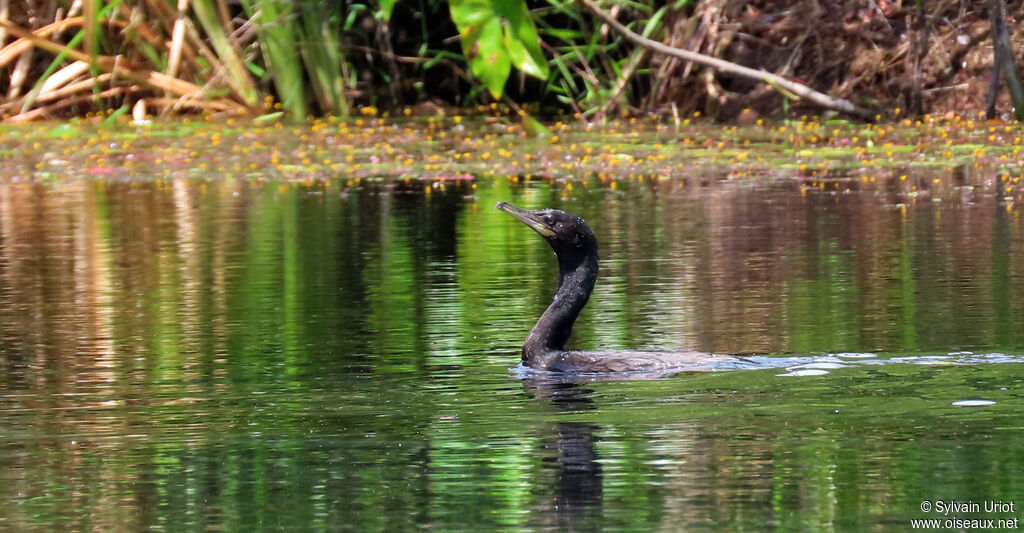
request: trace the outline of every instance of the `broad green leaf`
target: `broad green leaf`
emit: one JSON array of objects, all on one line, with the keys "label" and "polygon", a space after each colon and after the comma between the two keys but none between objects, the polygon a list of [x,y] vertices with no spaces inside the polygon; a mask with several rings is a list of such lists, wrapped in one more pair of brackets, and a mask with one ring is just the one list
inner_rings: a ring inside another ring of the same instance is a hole
[{"label": "broad green leaf", "polygon": [[493,97],[499,98],[503,92],[504,86],[513,65],[528,74],[542,79],[548,77],[548,67],[539,45],[539,35],[523,0],[452,0],[449,5],[452,18],[459,31],[464,54],[474,75],[481,80]]},{"label": "broad green leaf", "polygon": [[479,78],[495,98],[499,98],[503,92],[505,82],[510,72],[511,62],[503,43],[501,21],[495,10],[493,0],[463,0],[449,3],[452,17],[459,31],[464,54],[474,75]]},{"label": "broad green leaf", "polygon": [[547,63],[539,46],[540,37],[523,0],[506,0],[495,2],[503,8],[501,11],[505,18],[503,25],[504,43],[508,51],[513,65],[527,74],[545,80],[549,75]]}]

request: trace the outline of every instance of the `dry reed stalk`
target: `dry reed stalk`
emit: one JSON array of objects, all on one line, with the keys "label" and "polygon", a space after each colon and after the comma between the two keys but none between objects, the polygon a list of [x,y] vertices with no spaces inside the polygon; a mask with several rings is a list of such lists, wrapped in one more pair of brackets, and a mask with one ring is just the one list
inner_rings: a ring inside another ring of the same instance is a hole
[{"label": "dry reed stalk", "polygon": [[[216,0],[216,8],[222,25],[228,33],[229,38],[235,30],[233,27],[232,19],[226,0]],[[232,40],[232,43],[235,47],[238,53],[241,54],[241,48],[238,43]]]},{"label": "dry reed stalk", "polygon": [[175,94],[183,96],[188,96],[197,95],[202,92],[202,88],[196,85],[186,81],[168,76],[162,73],[146,69],[133,70],[119,69],[111,65],[111,71],[126,77]]},{"label": "dry reed stalk", "polygon": [[[84,22],[84,17],[73,17],[52,23],[34,30],[21,29],[26,32],[38,37],[48,37],[69,27],[82,27]],[[0,49],[0,67],[5,66],[26,51],[33,47],[33,42],[29,39],[21,37]],[[0,30],[13,35],[19,35],[7,29],[11,26],[21,27],[13,24],[5,17],[0,17]],[[127,26],[124,22],[107,20],[103,23],[122,29]]]},{"label": "dry reed stalk", "polygon": [[[96,56],[94,63],[98,66],[107,71],[127,77],[160,88],[168,89],[177,94],[189,94],[201,91],[199,87],[191,83],[143,68],[121,66],[125,62],[109,56]],[[62,44],[36,35],[4,19],[0,19],[0,26],[4,27],[11,33],[23,39],[28,39],[37,47],[56,53],[63,53],[75,60],[89,63],[90,59],[87,55],[80,51],[69,48]]]},{"label": "dry reed stalk", "polygon": [[[203,92],[202,88],[192,83],[141,67],[131,65],[119,58],[104,56],[97,56],[93,63],[99,68],[116,76],[127,78],[147,86],[182,96],[200,96]],[[80,51],[68,48],[60,43],[39,36],[18,26],[5,19],[0,19],[0,26],[6,28],[11,34],[30,41],[37,47],[56,53],[64,53],[72,59],[83,62],[89,62],[90,58]],[[225,106],[244,113],[247,107],[232,101],[224,99]]]},{"label": "dry reed stalk", "polygon": [[[183,51],[198,74],[206,70],[197,59],[197,55],[202,57],[209,65],[208,69],[215,73],[222,71],[226,68],[220,58],[207,45],[189,17],[184,17],[184,24],[185,38]],[[154,14],[164,28],[173,28],[179,19],[171,8],[169,2],[151,1],[146,4],[151,7]],[[212,79],[214,75],[208,75],[207,80]],[[207,86],[211,82],[207,81]]]},{"label": "dry reed stalk", "polygon": [[[167,1],[153,0],[147,0],[141,4],[147,6],[146,14],[150,20],[154,19],[159,23],[155,25],[165,29],[173,28],[175,22],[178,18],[177,3],[172,3]],[[129,9],[127,10],[138,9],[137,7],[129,7],[123,4],[122,10]]]},{"label": "dry reed stalk", "polygon": [[36,97],[36,101],[41,102],[45,102],[59,99],[78,92],[89,90],[97,84],[107,83],[113,79],[113,74],[109,73],[101,73],[99,75],[71,83],[58,89],[48,92],[43,91]]},{"label": "dry reed stalk", "polygon": [[245,110],[234,102],[222,99],[216,100],[190,100],[161,97],[144,98],[147,105],[166,107],[175,107],[179,108],[183,107],[207,110],[218,112],[235,113]]},{"label": "dry reed stalk", "polygon": [[[150,44],[159,50],[168,50],[169,46],[165,38],[148,24],[145,16],[134,16],[135,8],[121,4],[122,14],[131,22],[125,26],[124,31],[132,30]],[[203,66],[197,61],[197,52],[187,39],[183,41],[181,53],[183,59],[190,66],[193,73],[200,72],[203,70]],[[186,17],[185,30],[187,36],[187,30],[188,22]],[[155,23],[162,24],[158,19]],[[183,64],[179,63],[179,69]],[[176,73],[174,77],[180,77]]]},{"label": "dry reed stalk", "polygon": [[[0,49],[0,67],[4,66],[16,59],[23,53],[33,47],[32,43],[29,39],[19,38]],[[82,17],[81,18],[67,19],[49,24],[33,31],[34,34],[43,37],[47,37],[66,25],[80,25],[83,21]],[[0,23],[0,28],[5,34],[9,33],[6,25]],[[7,16],[2,16],[0,20],[8,21]]]},{"label": "dry reed stalk", "polygon": [[121,3],[122,13],[130,22],[124,25],[122,31],[125,33],[133,32],[150,44],[159,49],[166,49],[166,39],[162,36],[148,24],[144,14],[136,16],[136,10]]},{"label": "dry reed stalk", "polygon": [[143,89],[135,85],[127,85],[114,87],[107,89],[95,94],[88,94],[62,100],[48,106],[36,108],[13,116],[5,120],[15,123],[31,121],[46,117],[58,110],[78,104],[91,102],[100,99],[142,91]]},{"label": "dry reed stalk", "polygon": [[177,75],[183,47],[184,46],[185,24],[186,12],[188,8],[188,0],[178,0],[177,5],[178,14],[173,26],[169,60],[168,59],[167,74],[172,77]]},{"label": "dry reed stalk", "polygon": [[[59,9],[58,11],[58,15],[52,19],[56,22],[65,19],[72,18],[80,16],[80,12],[82,8],[81,0],[75,0],[70,7],[67,12],[63,16],[59,16]],[[54,38],[60,38],[63,30],[59,30],[54,34]]]},{"label": "dry reed stalk", "polygon": [[[9,18],[9,0],[0,0],[0,17],[5,19]],[[4,46],[6,42],[7,37],[7,33],[5,29],[0,28],[0,47]]]},{"label": "dry reed stalk", "polygon": [[45,80],[40,89],[40,94],[56,90],[89,70],[89,66],[86,62],[76,61],[55,72]]},{"label": "dry reed stalk", "polygon": [[[94,88],[96,84],[102,84],[107,83],[113,79],[113,75],[109,73],[103,73],[96,76],[81,80],[71,83],[66,86],[56,90],[48,92],[41,92],[35,99],[36,102],[47,102],[60,99],[83,91],[90,91]],[[8,101],[0,105],[0,114],[5,114],[10,112],[15,109],[21,109],[26,98],[22,97],[17,99]]]},{"label": "dry reed stalk", "polygon": [[96,30],[96,0],[84,0],[83,15],[85,21],[84,25],[85,41],[84,49],[86,54],[91,60],[97,56],[95,28]]},{"label": "dry reed stalk", "polygon": [[144,122],[146,119],[146,99],[140,99],[135,102],[132,108],[132,114],[133,122],[138,123]]},{"label": "dry reed stalk", "polygon": [[7,97],[9,99],[18,97],[21,93],[21,89],[27,77],[28,71],[31,64],[33,52],[31,48],[20,54],[11,75]]}]

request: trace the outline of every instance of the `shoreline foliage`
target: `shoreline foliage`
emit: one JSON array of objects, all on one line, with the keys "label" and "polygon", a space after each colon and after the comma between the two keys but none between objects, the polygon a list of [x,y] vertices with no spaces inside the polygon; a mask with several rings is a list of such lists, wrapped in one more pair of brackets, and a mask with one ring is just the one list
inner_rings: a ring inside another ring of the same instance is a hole
[{"label": "shoreline foliage", "polygon": [[[135,119],[197,111],[254,116],[278,113],[293,121],[318,116],[351,116],[355,108],[404,109],[468,108],[501,100],[516,112],[547,116],[567,111],[587,120],[651,114],[678,119],[698,112],[709,118],[744,123],[761,117],[786,118],[816,110],[775,84],[714,69],[657,52],[622,37],[583,3],[564,0],[387,0],[338,3],[307,0],[25,0],[16,6],[0,7],[0,117],[9,121],[130,113]],[[1011,97],[992,83],[994,72],[1010,87],[1019,86],[1016,70],[1023,6],[1007,10],[1004,1],[862,2],[831,0],[737,2],[733,0],[605,0],[599,7],[633,32],[658,43],[784,77],[886,117],[989,110],[989,117],[1013,118]]]}]

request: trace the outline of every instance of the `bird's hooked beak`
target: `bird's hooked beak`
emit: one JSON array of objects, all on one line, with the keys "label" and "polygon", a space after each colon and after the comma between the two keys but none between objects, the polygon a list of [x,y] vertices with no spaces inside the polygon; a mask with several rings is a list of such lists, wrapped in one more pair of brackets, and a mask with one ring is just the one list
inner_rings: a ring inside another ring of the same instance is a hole
[{"label": "bird's hooked beak", "polygon": [[535,213],[531,211],[523,209],[503,201],[498,201],[494,207],[511,215],[528,226],[539,234],[545,237],[550,237],[555,234],[547,225],[543,223]]}]

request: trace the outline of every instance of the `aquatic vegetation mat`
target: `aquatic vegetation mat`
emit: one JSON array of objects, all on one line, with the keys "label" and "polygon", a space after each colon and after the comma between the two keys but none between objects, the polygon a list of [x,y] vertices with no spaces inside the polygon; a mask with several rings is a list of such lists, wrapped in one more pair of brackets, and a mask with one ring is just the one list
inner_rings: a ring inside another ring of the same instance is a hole
[{"label": "aquatic vegetation mat", "polygon": [[623,181],[641,181],[660,188],[699,186],[721,181],[748,183],[788,180],[799,190],[820,189],[838,192],[867,189],[899,194],[908,199],[937,198],[966,191],[1004,196],[1010,201],[1021,196],[1021,129],[1001,122],[951,116],[933,117],[877,125],[812,119],[731,127],[709,124],[696,117],[671,123],[641,119],[614,121],[604,125],[590,124],[568,117],[548,122],[547,130],[522,127],[498,110],[483,108],[475,116],[447,115],[392,117],[364,107],[361,119],[325,119],[306,124],[281,123],[278,115],[259,120],[215,119],[129,124],[125,119],[5,126],[0,132],[0,170],[6,179],[50,181],[96,176],[130,179],[221,179],[282,180],[310,183],[342,180],[345,186],[427,190],[455,185],[472,188],[491,178],[547,181],[570,197],[576,187],[616,188]]}]

